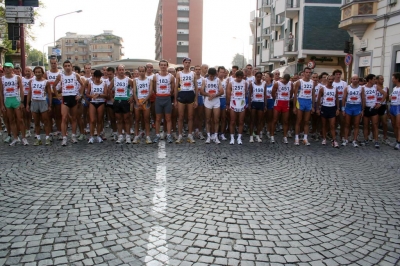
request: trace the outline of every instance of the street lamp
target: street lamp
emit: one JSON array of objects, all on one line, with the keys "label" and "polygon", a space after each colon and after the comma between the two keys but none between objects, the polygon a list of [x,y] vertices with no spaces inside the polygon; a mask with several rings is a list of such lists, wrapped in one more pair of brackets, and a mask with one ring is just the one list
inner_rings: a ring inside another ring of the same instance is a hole
[{"label": "street lamp", "polygon": [[242,41],[242,47],[243,53],[242,64],[242,68],[246,67],[243,65],[245,65],[244,60],[245,59],[244,56],[244,43],[243,39],[237,37],[233,37],[233,39]]},{"label": "street lamp", "polygon": [[55,17],[54,18],[54,22],[53,26],[54,30],[54,47],[56,47],[55,34],[56,30],[55,32],[55,24],[56,18],[67,15],[75,13],[79,13],[83,11],[82,10],[78,10],[76,11],[67,13],[59,15]]},{"label": "street lamp", "polygon": [[50,42],[45,44],[44,43],[42,51],[43,61],[43,65],[44,67],[45,57],[44,50],[45,46],[46,46],[53,43],[54,42]]}]

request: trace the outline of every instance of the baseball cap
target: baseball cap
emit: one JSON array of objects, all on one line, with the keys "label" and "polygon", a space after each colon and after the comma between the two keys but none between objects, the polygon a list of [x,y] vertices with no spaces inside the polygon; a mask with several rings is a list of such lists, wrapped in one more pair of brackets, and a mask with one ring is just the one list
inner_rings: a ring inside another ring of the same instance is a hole
[{"label": "baseball cap", "polygon": [[4,67],[7,67],[14,68],[14,65],[12,63],[8,62],[7,61],[4,65]]}]

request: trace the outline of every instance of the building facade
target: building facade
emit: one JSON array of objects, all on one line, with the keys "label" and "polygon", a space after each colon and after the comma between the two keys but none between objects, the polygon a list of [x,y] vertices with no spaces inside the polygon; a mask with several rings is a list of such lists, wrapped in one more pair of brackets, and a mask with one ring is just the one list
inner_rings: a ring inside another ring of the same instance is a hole
[{"label": "building facade", "polygon": [[354,1],[348,0],[344,0],[341,7],[341,20],[339,24],[339,28],[347,30],[352,37],[353,55],[353,59],[350,66],[352,73],[363,77],[371,73],[377,75],[383,75],[385,80],[385,86],[391,85],[391,74],[394,72],[400,72],[400,7],[396,0],[384,0],[380,1],[374,0],[360,0]]},{"label": "building facade", "polygon": [[182,59],[189,56],[192,60],[192,64],[202,64],[202,54],[203,8],[203,0],[159,0],[159,3],[156,15],[155,24],[156,33],[155,38],[155,59],[158,60],[164,59],[174,64],[182,64]]},{"label": "building facade", "polygon": [[[112,34],[112,31],[105,30],[103,34],[97,35],[78,35],[77,33],[67,32],[65,37],[60,38],[56,42],[57,48],[61,49],[61,57],[58,61],[62,62],[66,60],[71,60],[72,64],[82,67],[89,62],[92,65],[96,65],[118,60],[124,55],[123,50],[123,40],[122,38]],[[49,55],[53,54],[53,47],[49,47]]]},{"label": "building facade", "polygon": [[287,73],[292,75],[302,70],[307,66],[312,67],[316,73],[326,72],[332,73],[334,69],[342,69],[347,74],[344,61],[345,55],[344,50],[345,42],[349,40],[349,34],[344,30],[338,28],[338,22],[340,21],[341,13],[340,8],[342,4],[340,0],[257,0],[257,10],[250,12],[250,25],[252,32],[252,36],[250,36],[250,42],[253,46],[253,65],[255,59],[255,65],[270,71],[279,70],[282,75]]}]

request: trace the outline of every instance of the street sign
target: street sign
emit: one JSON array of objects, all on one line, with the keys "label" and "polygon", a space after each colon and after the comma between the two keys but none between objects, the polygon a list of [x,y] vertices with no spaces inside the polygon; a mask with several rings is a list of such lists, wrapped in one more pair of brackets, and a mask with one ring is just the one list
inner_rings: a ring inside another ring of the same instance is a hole
[{"label": "street sign", "polygon": [[31,6],[6,6],[6,13],[9,12],[33,12],[34,10],[35,9]]},{"label": "street sign", "polygon": [[7,17],[6,20],[7,23],[15,23],[30,24],[34,24],[34,18],[11,18]]},{"label": "street sign", "polygon": [[[22,3],[23,7],[24,6],[39,7],[39,1],[37,0],[23,0]],[[19,0],[5,0],[5,6],[18,6],[19,4]]]},{"label": "street sign", "polygon": [[315,61],[310,61],[307,63],[307,67],[312,68],[310,69],[314,69],[316,65]]},{"label": "street sign", "polygon": [[351,64],[352,60],[352,55],[351,54],[347,54],[345,57],[345,65],[347,65],[347,66]]},{"label": "street sign", "polygon": [[16,17],[20,18],[21,17],[25,17],[30,18],[34,17],[34,14],[32,10],[32,12],[20,11],[22,12],[10,11],[6,11],[6,17],[14,18]]}]

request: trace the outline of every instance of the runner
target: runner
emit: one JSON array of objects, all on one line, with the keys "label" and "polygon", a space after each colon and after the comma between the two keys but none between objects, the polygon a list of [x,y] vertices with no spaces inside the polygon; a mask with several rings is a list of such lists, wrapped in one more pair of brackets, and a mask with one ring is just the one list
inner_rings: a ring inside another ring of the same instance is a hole
[{"label": "runner", "polygon": [[[382,103],[380,108],[378,109],[379,121],[381,123],[382,127],[383,135],[382,142],[390,146],[392,145],[387,136],[388,128],[387,120],[388,116],[387,114],[388,112],[388,107],[387,103],[389,99],[389,91],[388,87],[384,87],[384,79],[382,75],[378,75],[376,78],[377,82],[376,84],[377,90],[377,103]],[[384,95],[380,93],[380,92],[379,88],[386,92],[386,96],[384,99]]]},{"label": "runner", "polygon": [[[86,139],[86,132],[90,132],[90,130],[87,126],[89,125],[90,116],[89,112],[90,106],[90,99],[89,95],[88,90],[89,81],[92,79],[91,66],[90,64],[85,64],[84,67],[84,76],[81,76],[82,83],[84,84],[83,92],[84,96],[84,97],[79,105],[78,103],[78,124],[80,132],[80,134],[78,138],[79,142]],[[100,121],[102,124],[104,119],[100,119],[103,121]],[[96,132],[97,134],[101,134],[101,132]],[[103,126],[100,127],[103,128]]]},{"label": "runner", "polygon": [[296,82],[294,86],[294,96],[293,101],[294,103],[293,112],[296,116],[295,131],[295,145],[299,146],[299,138],[300,128],[303,124],[304,128],[303,144],[310,147],[310,143],[308,140],[310,113],[314,113],[313,101],[314,81],[310,79],[311,75],[312,69],[307,66],[304,70],[304,74],[303,78]]},{"label": "runner", "polygon": [[[273,78],[274,75],[271,73],[266,73],[265,75],[266,89],[266,114],[267,134],[267,138],[269,138],[270,139],[273,126],[273,121],[274,99],[272,98]],[[262,136],[260,132],[260,139],[261,137]]]},{"label": "runner", "polygon": [[249,92],[250,98],[251,113],[250,132],[250,138],[249,142],[254,143],[253,134],[255,124],[257,124],[257,131],[255,135],[256,141],[260,143],[263,142],[259,136],[262,132],[263,122],[264,118],[264,114],[266,107],[265,108],[266,90],[266,83],[262,79],[262,72],[257,72],[255,75],[255,81],[250,82],[249,88],[250,94]]},{"label": "runner", "polygon": [[[274,136],[275,132],[275,128],[279,118],[280,113],[282,117],[283,131],[283,143],[288,144],[287,136],[288,132],[289,108],[289,104],[291,97],[293,93],[293,86],[290,80],[290,75],[286,73],[283,77],[282,81],[276,81],[273,86],[272,92],[272,96],[275,100],[273,117],[273,123],[271,135],[271,140],[270,138],[271,143],[275,143]],[[275,74],[275,79],[276,77],[276,71]]]},{"label": "runner", "polygon": [[318,105],[317,110],[317,114],[321,115],[322,121],[322,137],[323,135],[322,145],[326,145],[327,129],[327,122],[329,123],[332,140],[332,147],[339,148],[339,146],[336,140],[336,132],[335,128],[336,122],[336,118],[339,114],[339,104],[338,89],[332,86],[334,80],[334,76],[332,75],[327,77],[327,85],[320,87],[318,95],[317,103]]},{"label": "runner", "polygon": [[195,143],[195,141],[192,134],[193,130],[193,116],[194,110],[197,106],[197,100],[198,90],[194,72],[190,71],[191,58],[184,58],[183,61],[184,69],[180,72],[177,73],[176,79],[177,81],[175,85],[175,108],[178,108],[178,113],[179,117],[178,122],[178,133],[179,135],[176,141],[177,145],[182,142],[182,135],[185,109],[187,109],[188,129],[189,134],[187,140],[190,143]]},{"label": "runner", "polygon": [[211,142],[211,116],[213,116],[214,128],[213,140],[216,144],[220,144],[218,137],[218,132],[217,134],[218,129],[220,113],[220,103],[219,96],[223,95],[224,91],[221,84],[220,80],[216,77],[217,71],[215,68],[208,68],[208,76],[204,80],[203,86],[201,88],[201,93],[205,98],[204,102],[206,119],[206,124],[207,138],[205,143],[208,144]]},{"label": "runner", "polygon": [[195,132],[195,136],[201,140],[204,140],[205,138],[202,133],[203,132],[204,112],[205,114],[204,102],[204,98],[200,93],[200,89],[203,85],[204,81],[204,79],[201,75],[201,68],[198,64],[195,67],[195,79],[197,83],[198,93],[197,97],[198,103],[194,113]]},{"label": "runner", "polygon": [[[87,92],[87,96],[90,101],[89,111],[90,127],[90,137],[88,141],[89,145],[94,143],[94,136],[95,128],[97,125],[97,132],[103,132],[103,125],[105,105],[106,100],[108,97],[108,90],[107,83],[101,79],[103,73],[99,70],[95,70],[92,78],[86,81]],[[101,136],[97,136],[97,142],[102,144],[103,140]],[[86,65],[85,68],[86,71]]]},{"label": "runner", "polygon": [[[171,95],[172,108],[171,115],[171,123],[172,125],[171,134],[173,138],[173,139],[177,140],[178,138],[176,134],[177,129],[178,111],[178,107],[179,106],[175,105],[175,91],[173,93],[173,95]],[[175,85],[177,80],[176,78],[176,75],[177,71],[179,68],[176,69],[172,67],[169,67],[167,71],[167,72],[173,76],[175,80]],[[162,132],[161,137],[161,139],[164,139],[164,132]],[[165,120],[163,116],[162,121]],[[175,90],[175,88],[173,88],[174,90]]]},{"label": "runner", "polygon": [[18,128],[21,132],[23,145],[29,145],[29,144],[25,137],[26,132],[25,129],[22,110],[24,107],[24,103],[21,97],[24,93],[24,89],[22,85],[22,80],[20,76],[13,74],[13,67],[14,67],[12,63],[6,62],[3,67],[5,75],[1,77],[2,81],[0,84],[0,106],[2,111],[6,113],[10,126],[9,130],[14,138],[10,145],[13,146],[17,143],[21,142],[18,136]]},{"label": "runner", "polygon": [[159,74],[154,75],[153,80],[155,84],[154,90],[156,94],[155,106],[156,118],[156,136],[153,141],[154,143],[158,143],[161,138],[160,133],[160,129],[161,119],[164,114],[165,116],[165,122],[167,125],[167,139],[168,143],[172,143],[173,139],[171,135],[171,126],[172,128],[171,119],[172,105],[171,98],[172,90],[175,86],[175,79],[172,75],[167,72],[168,65],[168,61],[162,59],[159,63],[160,70]]},{"label": "runner", "polygon": [[[363,113],[363,126],[364,140],[363,145],[368,145],[368,139],[370,122],[372,125],[372,130],[373,138],[375,142],[375,149],[380,147],[378,140],[378,124],[379,120],[378,111],[387,94],[382,87],[378,87],[374,86],[375,82],[375,74],[370,74],[365,77],[367,83],[365,84],[363,89],[365,96],[365,107]],[[381,102],[377,102],[377,92],[383,95]]]},{"label": "runner", "polygon": [[133,87],[133,81],[125,76],[125,69],[124,65],[118,65],[116,69],[117,74],[110,83],[108,89],[110,90],[114,89],[112,94],[114,99],[113,103],[113,107],[117,123],[118,137],[116,144],[121,144],[123,141],[123,126],[124,128],[125,136],[125,140],[126,144],[131,144],[130,131],[130,104],[133,100],[133,98],[130,94],[129,86]]},{"label": "runner", "polygon": [[[345,139],[342,142],[341,146],[346,146],[348,142],[348,138],[350,129],[352,124],[353,127],[353,139],[352,143],[353,147],[358,147],[357,140],[358,135],[359,131],[359,126],[360,118],[363,114],[363,112],[365,105],[365,96],[364,92],[363,87],[359,85],[359,79],[358,75],[353,75],[351,79],[351,84],[347,86],[344,90],[343,98],[342,101],[342,105],[345,113],[344,117],[345,121],[344,136]],[[351,123],[352,118],[353,122]]]},{"label": "runner", "polygon": [[338,124],[340,128],[340,136],[343,142],[344,134],[344,127],[345,129],[344,120],[344,115],[343,117],[344,112],[342,110],[342,101],[344,88],[348,87],[347,86],[347,84],[345,81],[341,80],[342,71],[338,69],[337,69],[333,71],[334,81],[332,85],[333,87],[337,89],[338,93],[339,103],[339,115],[337,121],[336,119],[336,124]]},{"label": "runner", "polygon": [[[61,128],[63,140],[61,145],[66,147],[67,143],[67,133],[68,119],[70,115],[71,120],[72,134],[71,139],[72,143],[77,143],[76,135],[77,123],[77,102],[82,100],[83,91],[83,84],[80,78],[79,74],[72,72],[72,65],[70,61],[66,60],[63,64],[64,73],[60,73],[57,77],[53,85],[54,91],[57,98],[57,93],[61,93],[62,97],[62,103],[61,109],[62,119]],[[77,84],[81,85],[81,90],[77,90]],[[60,89],[57,89],[58,84],[61,84]]]},{"label": "runner", "polygon": [[242,143],[242,138],[244,123],[246,105],[245,96],[248,89],[247,82],[243,79],[244,75],[243,71],[237,71],[235,74],[236,78],[228,84],[227,91],[227,103],[229,103],[226,108],[230,110],[230,132],[231,136],[230,145],[233,145],[235,142],[234,136],[235,130],[236,117],[238,117],[239,122],[238,123],[238,133],[237,142],[240,146]]},{"label": "runner", "polygon": [[142,130],[145,126],[146,136],[146,144],[151,144],[152,142],[150,135],[150,106],[151,108],[150,99],[153,92],[153,83],[151,79],[146,76],[146,66],[139,66],[138,69],[139,77],[133,81],[133,94],[135,101],[135,135],[134,139],[132,143],[137,145],[140,141],[139,136],[139,128],[140,114],[142,114],[144,125],[142,123]]},{"label": "runner", "polygon": [[44,78],[47,79],[49,84],[50,84],[52,93],[51,114],[51,119],[52,117],[54,119],[56,127],[56,132],[54,132],[54,136],[55,138],[58,134],[58,139],[62,141],[61,126],[62,118],[61,111],[61,107],[62,101],[61,95],[58,97],[56,97],[55,91],[60,89],[60,83],[57,88],[54,87],[54,83],[57,77],[61,73],[58,69],[57,63],[57,59],[55,58],[51,58],[50,61],[50,70],[46,71]]},{"label": "runner", "polygon": [[42,67],[36,66],[33,71],[36,78],[31,79],[28,85],[29,87],[27,98],[27,105],[26,107],[27,111],[31,112],[33,116],[35,127],[36,140],[33,145],[35,146],[42,145],[40,133],[40,122],[42,121],[44,125],[45,133],[45,145],[51,145],[50,136],[52,124],[51,125],[50,114],[52,106],[52,95],[51,86],[49,82],[44,78],[44,71]]},{"label": "runner", "polygon": [[320,87],[326,85],[326,84],[328,73],[324,72],[322,72],[319,76],[317,73],[313,73],[312,77],[314,84],[313,100],[314,112],[310,115],[312,115],[312,127],[311,134],[315,141],[319,141],[320,134],[321,130],[321,116],[317,114],[316,110],[317,112],[318,103],[317,103],[319,92]]},{"label": "runner", "polygon": [[110,85],[114,78],[115,74],[115,69],[112,67],[108,67],[107,70],[107,75],[105,79],[103,75],[103,80],[106,84],[108,89],[108,95],[106,103],[107,118],[108,116],[110,127],[111,125],[112,132],[111,137],[110,135],[112,141],[116,141],[118,140],[118,136],[117,127],[114,109],[113,107],[114,99],[113,95],[114,93],[114,86],[110,91]]},{"label": "runner", "polygon": [[228,80],[225,76],[227,72],[227,71],[224,66],[219,66],[217,71],[219,80],[223,89],[223,94],[219,97],[220,103],[220,122],[219,139],[224,141],[227,140],[224,134],[225,134],[226,126],[227,113],[226,106],[226,90],[228,82]]},{"label": "runner", "polygon": [[[34,76],[31,68],[30,67],[26,67],[25,70],[25,75],[26,76],[22,77],[22,84],[24,88],[24,106],[27,106],[27,97],[29,93],[30,88],[29,84],[32,79],[34,79]],[[31,121],[32,116],[29,109],[25,108],[23,110],[24,122],[26,129],[26,137],[30,137],[31,135],[30,129]]]},{"label": "runner", "polygon": [[400,149],[400,73],[398,72],[392,74],[392,81],[395,86],[393,89],[390,99],[391,99],[391,103],[390,112],[391,120],[394,130],[395,135],[396,143],[394,147],[395,151]]}]

